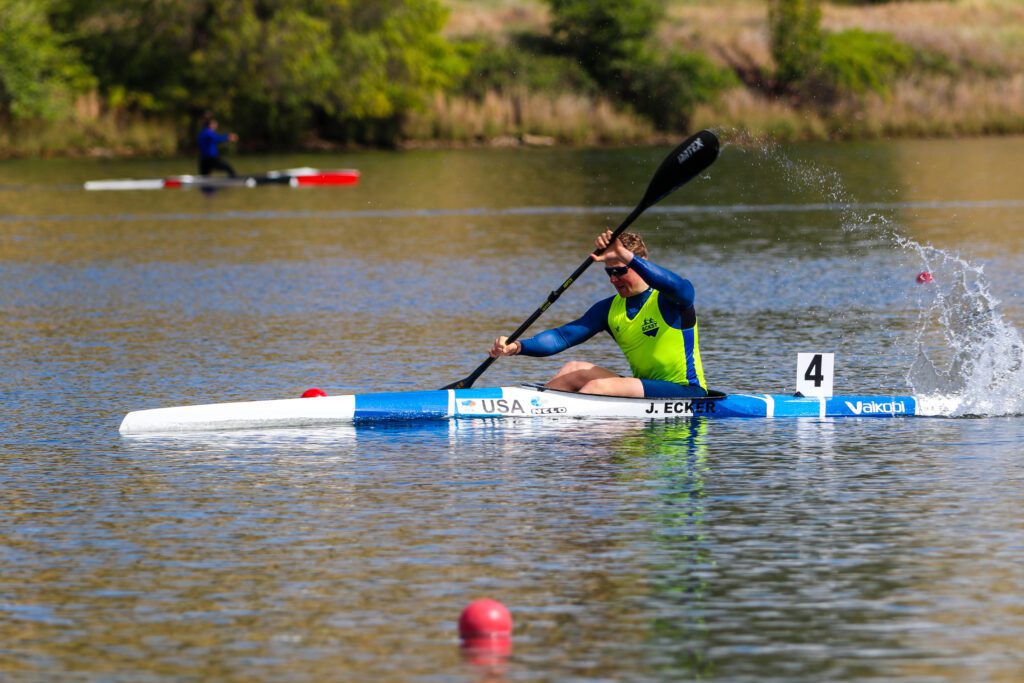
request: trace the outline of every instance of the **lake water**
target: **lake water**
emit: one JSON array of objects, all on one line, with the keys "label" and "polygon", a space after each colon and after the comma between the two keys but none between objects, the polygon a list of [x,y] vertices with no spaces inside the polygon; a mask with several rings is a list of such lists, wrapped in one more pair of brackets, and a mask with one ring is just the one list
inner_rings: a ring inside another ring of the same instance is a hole
[{"label": "lake water", "polygon": [[[655,259],[695,282],[707,381],[723,391],[791,392],[800,350],[836,353],[836,393],[940,393],[958,398],[950,417],[888,420],[557,420],[433,422],[154,438],[121,438],[116,427],[130,409],[293,396],[314,385],[330,393],[437,388],[465,376],[483,361],[492,338],[513,331],[586,256],[595,233],[624,219],[669,148],[609,150],[509,149],[233,158],[241,172],[300,166],[360,168],[361,183],[348,188],[86,193],[84,180],[191,172],[192,160],[57,160],[0,162],[0,502],[0,679],[14,681],[911,681],[1020,680],[1024,667],[1024,374],[1019,330],[1024,323],[1024,185],[1019,178],[1024,138],[762,146],[724,132],[720,161],[638,220]],[[481,595],[505,602],[517,623],[510,653],[463,651],[455,627],[461,608]],[[611,340],[598,338],[557,358],[500,360],[476,386],[542,381],[570,356],[627,370]],[[571,319],[612,290],[594,267],[534,326],[535,332]]]}]

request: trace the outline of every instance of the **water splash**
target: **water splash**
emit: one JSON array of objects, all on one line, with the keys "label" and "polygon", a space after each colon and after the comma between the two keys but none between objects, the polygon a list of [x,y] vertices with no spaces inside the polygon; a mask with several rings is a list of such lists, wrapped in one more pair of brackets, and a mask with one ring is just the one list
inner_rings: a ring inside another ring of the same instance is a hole
[{"label": "water splash", "polygon": [[985,416],[1024,414],[1024,343],[1019,332],[1001,313],[999,300],[991,293],[989,282],[981,267],[947,251],[902,237],[898,243],[919,255],[924,268],[936,278],[928,285],[932,302],[922,305],[916,340],[916,355],[906,379],[915,394],[941,402],[946,406],[942,414]]},{"label": "water splash", "polygon": [[787,158],[775,143],[738,132],[724,135],[733,144],[748,151],[753,151],[780,168],[787,178],[803,187],[820,191],[830,202],[845,205],[840,216],[843,231],[885,240],[919,258],[923,270],[930,272],[935,278],[921,294],[912,363],[906,374],[906,381],[914,395],[921,397],[928,413],[950,417],[1024,415],[1024,342],[1019,331],[1002,314],[999,301],[991,292],[990,284],[982,268],[949,251],[923,244],[901,234],[897,223],[880,214],[863,212],[848,194],[837,172]]}]

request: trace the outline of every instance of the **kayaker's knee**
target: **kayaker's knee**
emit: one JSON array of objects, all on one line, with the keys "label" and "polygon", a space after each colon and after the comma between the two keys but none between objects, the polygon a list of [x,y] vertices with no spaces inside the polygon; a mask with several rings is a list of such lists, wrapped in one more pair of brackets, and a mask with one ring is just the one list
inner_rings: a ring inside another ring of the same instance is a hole
[{"label": "kayaker's knee", "polygon": [[634,378],[626,378],[618,376],[594,378],[588,381],[579,389],[579,393],[599,395],[630,397],[644,397],[642,382]]},{"label": "kayaker's knee", "polygon": [[617,389],[616,380],[621,378],[612,378],[602,377],[589,380],[581,386],[578,392],[588,394],[615,395]]},{"label": "kayaker's knee", "polygon": [[563,365],[557,374],[561,375],[589,371],[595,366],[591,363],[582,361],[569,361]]}]

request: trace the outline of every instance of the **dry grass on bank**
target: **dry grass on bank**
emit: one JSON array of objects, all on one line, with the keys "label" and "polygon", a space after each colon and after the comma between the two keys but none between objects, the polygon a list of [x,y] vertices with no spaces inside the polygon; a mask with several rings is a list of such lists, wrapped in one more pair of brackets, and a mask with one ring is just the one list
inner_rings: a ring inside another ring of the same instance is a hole
[{"label": "dry grass on bank", "polygon": [[155,156],[173,155],[178,151],[177,127],[167,122],[109,113],[91,117],[75,116],[68,120],[57,122],[37,122],[13,127],[0,127],[0,157],[103,156],[128,156],[140,154]]},{"label": "dry grass on bank", "polygon": [[517,2],[513,0],[502,2],[475,2],[463,0],[450,0],[446,3],[451,8],[451,14],[443,32],[445,38],[456,39],[482,35],[494,37],[500,41],[513,33],[546,33],[551,15],[547,6],[538,2]]},{"label": "dry grass on bank", "polygon": [[409,140],[471,144],[487,142],[502,144],[524,141],[537,143],[546,142],[577,145],[618,144],[652,139],[655,133],[650,124],[634,115],[617,110],[606,100],[595,101],[587,97],[569,93],[550,95],[522,91],[515,93],[488,92],[480,102],[468,98],[437,95],[428,109],[409,118],[403,131]]},{"label": "dry grass on bank", "polygon": [[862,7],[835,6],[828,9],[823,19],[825,29],[838,31],[854,28],[891,33],[899,40],[920,49],[926,49],[944,54],[956,63],[988,66],[1003,70],[1020,70],[1024,65],[1024,4],[1018,0],[961,0],[957,2],[901,2]]},{"label": "dry grass on bank", "polygon": [[825,139],[829,137],[829,127],[818,113],[808,110],[798,110],[784,102],[768,98],[755,91],[740,87],[730,90],[722,95],[716,103],[698,107],[691,122],[691,129],[722,129],[746,132],[758,137],[765,136],[778,140]]},{"label": "dry grass on bank", "polygon": [[1005,79],[955,80],[948,77],[931,77],[925,80],[903,79],[896,83],[890,97],[874,94],[844,102],[827,112],[806,108],[797,108],[784,101],[768,98],[754,91],[743,88],[732,89],[713,104],[701,106],[694,115],[691,128],[725,128],[780,140],[900,137],[943,137],[977,135],[1003,135],[1024,133],[1024,75],[1019,74]]},{"label": "dry grass on bank", "polygon": [[[958,61],[1000,65],[1008,69],[1024,67],[1024,3],[1019,0],[911,0],[868,5],[835,5],[823,1],[823,29],[837,31],[854,28],[892,33],[897,39],[913,46],[941,52]],[[658,39],[665,45],[703,51],[731,63],[730,55],[749,54],[758,65],[771,66],[771,59],[768,47],[767,6],[766,0],[668,0],[666,20],[658,30]],[[450,16],[444,32],[449,37],[480,35],[499,37],[522,31],[547,32],[550,12],[544,0],[445,0]]]},{"label": "dry grass on bank", "polygon": [[[857,6],[823,4],[822,28],[829,31],[841,31],[855,28],[890,33],[900,41],[919,49],[941,53],[957,64],[988,66],[998,70],[1010,71],[1024,68],[1024,4],[1018,0],[961,0],[957,2],[916,0]],[[759,0],[738,0],[731,2],[671,2],[666,21],[659,31],[658,37],[665,45],[704,52],[721,63],[733,66],[748,64],[769,70],[773,67],[770,51],[766,3]]]},{"label": "dry grass on bank", "polygon": [[916,136],[920,137],[1015,134],[1024,132],[1024,75],[1017,74],[1005,79],[955,80],[946,77],[935,77],[922,81],[900,81],[889,99],[872,95],[843,117],[839,111],[845,124],[847,134],[852,137]]},{"label": "dry grass on bank", "polygon": [[[800,108],[783,99],[770,98],[756,89],[738,88],[726,92],[716,103],[698,108],[691,128],[716,127],[733,128],[783,139],[810,139],[894,136],[934,136],[1024,133],[1024,93],[1021,82],[1024,65],[1024,3],[1019,0],[960,0],[956,2],[915,0],[871,5],[849,6],[823,3],[823,28],[834,32],[853,28],[886,32],[917,49],[944,56],[961,75],[921,75],[900,79],[889,96],[873,95],[849,99],[829,109]],[[658,40],[667,47],[702,52],[721,65],[730,67],[751,81],[775,71],[768,40],[767,4],[762,0],[669,0],[666,20],[658,30]],[[500,37],[516,30],[547,31],[548,11],[542,0],[447,0],[452,13],[447,32],[458,37],[479,33]],[[566,142],[588,141],[579,130],[587,110],[583,106],[559,140]],[[502,122],[487,123],[474,117],[475,130],[508,129]],[[594,137],[613,142],[618,136],[598,133]],[[486,116],[486,108],[473,109],[473,117]],[[632,126],[633,132],[621,140],[629,141],[640,127]],[[444,116],[458,117],[450,108]],[[603,120],[614,116],[602,111]],[[446,126],[459,128],[452,120]]]},{"label": "dry grass on bank", "polygon": [[492,36],[499,41],[510,34],[523,32],[536,33],[545,33],[551,17],[547,5],[535,0],[445,0],[451,14],[443,32],[447,38],[454,39],[482,35]]}]

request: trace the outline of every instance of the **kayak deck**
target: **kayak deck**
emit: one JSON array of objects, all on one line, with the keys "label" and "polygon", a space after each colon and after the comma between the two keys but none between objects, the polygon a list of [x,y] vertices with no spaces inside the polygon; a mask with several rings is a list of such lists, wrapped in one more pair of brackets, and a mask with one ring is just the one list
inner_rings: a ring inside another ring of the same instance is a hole
[{"label": "kayak deck", "polygon": [[358,421],[467,418],[598,417],[661,419],[690,417],[723,418],[731,417],[776,418],[892,417],[939,414],[913,396],[838,396],[823,398],[773,394],[715,394],[702,398],[629,398],[571,393],[534,386],[395,392],[213,404],[142,410],[128,413],[119,427],[123,435],[155,433],[321,426]]}]

